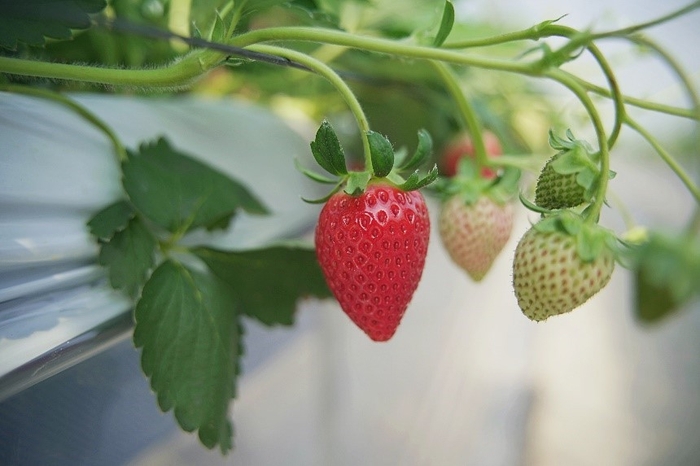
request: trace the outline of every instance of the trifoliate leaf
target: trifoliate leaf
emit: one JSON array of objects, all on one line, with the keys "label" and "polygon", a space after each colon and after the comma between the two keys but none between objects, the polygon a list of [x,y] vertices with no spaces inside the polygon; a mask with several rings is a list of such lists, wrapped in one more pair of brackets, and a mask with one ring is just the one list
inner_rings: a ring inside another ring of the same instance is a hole
[{"label": "trifoliate leaf", "polygon": [[107,241],[111,239],[114,234],[125,229],[131,219],[136,215],[128,201],[119,201],[100,211],[89,220],[87,224],[90,230],[91,234],[101,241]]},{"label": "trifoliate leaf", "polygon": [[378,178],[386,177],[392,170],[394,163],[394,151],[390,141],[384,136],[379,133],[372,131],[368,131],[367,136],[369,143],[373,173]]},{"label": "trifoliate leaf", "polygon": [[454,8],[451,2],[448,0],[445,4],[441,21],[440,27],[437,33],[433,43],[433,47],[440,47],[444,42],[447,38],[452,30],[454,24],[455,16]]},{"label": "trifoliate leaf", "polygon": [[313,155],[318,164],[328,172],[334,175],[342,175],[347,174],[347,170],[344,153],[337,136],[331,125],[324,120],[318,130],[314,141],[310,144]]},{"label": "trifoliate leaf", "polygon": [[142,349],[141,360],[142,371],[150,378],[150,385],[157,395],[159,407],[164,411],[172,410],[180,426],[187,432],[198,430],[201,442],[210,449],[218,445],[223,454],[232,448],[232,428],[228,418],[228,409],[231,399],[235,396],[238,362],[241,352],[241,332],[235,297],[231,288],[212,275],[193,270],[169,259],[158,267],[145,285],[135,310],[134,344]]},{"label": "trifoliate leaf", "polygon": [[313,248],[298,246],[289,246],[279,245],[257,250],[239,251],[223,251],[206,248],[195,249],[194,253],[203,260],[214,274],[225,283],[235,293],[243,313],[258,320],[267,325],[292,325],[298,301],[304,297],[313,296],[320,298],[331,297],[331,293],[327,286],[319,265]]},{"label": "trifoliate leaf", "polygon": [[267,214],[267,209],[245,186],[210,167],[171,147],[165,139],[161,138],[154,143],[141,145],[139,152],[128,151],[128,159],[122,166],[124,187],[132,203],[145,217],[171,232],[183,232],[202,227],[210,228],[227,224],[238,209],[242,209],[251,214]]},{"label": "trifoliate leaf", "polygon": [[91,26],[89,14],[97,13],[106,7],[106,0],[0,0],[0,47],[11,50],[15,50],[19,41],[32,46],[44,46],[46,37],[62,40],[70,39],[72,35],[71,29],[87,29]]},{"label": "trifoliate leaf", "polygon": [[156,240],[139,218],[135,217],[130,220],[125,228],[113,234],[109,241],[101,245],[99,256],[99,263],[107,267],[110,281],[113,288],[124,291],[129,295],[133,297],[137,296],[143,284],[146,280],[148,273],[153,266],[155,257]]}]

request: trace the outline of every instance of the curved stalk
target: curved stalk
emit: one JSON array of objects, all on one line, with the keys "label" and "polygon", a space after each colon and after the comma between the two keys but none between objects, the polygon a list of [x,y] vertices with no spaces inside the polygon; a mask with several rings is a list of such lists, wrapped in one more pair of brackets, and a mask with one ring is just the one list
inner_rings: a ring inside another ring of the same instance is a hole
[{"label": "curved stalk", "polygon": [[625,124],[637,132],[649,143],[665,162],[679,178],[690,192],[700,206],[700,188],[696,185],[688,174],[683,168],[668,151],[666,151],[657,139],[648,131],[629,117],[630,116],[626,116]]},{"label": "curved stalk", "polygon": [[106,135],[112,144],[119,162],[124,162],[127,158],[127,154],[123,145],[114,131],[103,121],[97,116],[86,108],[75,101],[59,93],[50,90],[18,85],[4,84],[0,84],[0,91],[22,94],[49,100],[65,106],[75,112]]},{"label": "curved stalk", "polygon": [[402,57],[442,61],[457,64],[530,75],[539,75],[538,71],[530,63],[519,63],[473,55],[468,55],[454,51],[410,44],[387,39],[365,36],[359,36],[341,31],[329,29],[304,27],[278,27],[255,30],[248,32],[236,37],[231,41],[231,46],[246,47],[261,42],[284,41],[316,42],[343,46]]},{"label": "curved stalk", "polygon": [[606,79],[609,89],[609,96],[613,101],[615,109],[615,118],[612,131],[609,136],[608,143],[608,148],[612,148],[618,137],[622,127],[625,115],[625,101],[616,78],[612,69],[607,60],[598,47],[590,40],[579,45],[577,43],[577,36],[588,37],[587,33],[582,35],[579,31],[569,27],[555,25],[551,25],[547,28],[549,35],[568,38],[571,41],[556,53],[562,53],[565,49],[572,51],[570,47],[575,46],[574,48],[583,47],[590,53],[598,64]]},{"label": "curved stalk", "polygon": [[[651,102],[646,100],[623,95],[622,100],[628,105],[647,110],[688,119],[699,120],[693,109],[687,109],[655,102]],[[584,88],[588,91],[607,98],[612,98],[612,94],[609,90],[591,83],[569,73],[567,73],[571,79],[575,80],[577,84]]]},{"label": "curved stalk", "polygon": [[107,68],[85,65],[54,63],[6,57],[0,57],[0,72],[11,74],[53,79],[67,80],[111,85],[135,87],[178,88],[185,86],[189,83],[220,63],[225,57],[224,53],[199,50],[186,56],[182,59],[170,65],[153,69],[125,69]]},{"label": "curved stalk", "polygon": [[470,131],[475,151],[475,161],[479,172],[483,166],[488,165],[488,158],[478,117],[471,104],[469,103],[461,89],[457,78],[452,70],[444,63],[433,61],[428,62],[433,66],[440,75],[457,106],[466,128]]},{"label": "curved stalk", "polygon": [[300,52],[277,46],[265,45],[252,45],[247,48],[257,52],[280,56],[304,65],[329,81],[343,97],[350,109],[358,124],[362,141],[364,154],[365,166],[367,170],[372,170],[372,165],[369,142],[367,133],[370,129],[368,121],[357,98],[349,87],[332,68],[316,59]]}]

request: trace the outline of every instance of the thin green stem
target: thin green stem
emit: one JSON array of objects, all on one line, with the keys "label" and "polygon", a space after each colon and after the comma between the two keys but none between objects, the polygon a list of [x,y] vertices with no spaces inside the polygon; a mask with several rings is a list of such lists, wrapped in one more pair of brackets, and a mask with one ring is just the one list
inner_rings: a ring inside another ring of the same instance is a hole
[{"label": "thin green stem", "polygon": [[365,164],[365,169],[371,171],[372,165],[369,141],[367,135],[368,131],[370,130],[369,123],[359,102],[350,88],[334,70],[322,62],[306,54],[278,46],[264,45],[252,45],[247,48],[257,52],[273,55],[280,56],[296,62],[302,64],[326,79],[332,84],[345,100],[357,122],[362,140]]},{"label": "thin green stem", "polygon": [[86,108],[75,101],[63,95],[53,91],[33,87],[0,83],[0,91],[22,94],[44,99],[50,100],[69,108],[101,131],[108,137],[112,144],[119,161],[122,162],[127,159],[127,154],[123,145],[116,134],[106,123],[93,113]]},{"label": "thin green stem", "polygon": [[598,141],[600,157],[600,175],[594,202],[588,212],[586,221],[590,223],[594,223],[598,221],[605,199],[609,179],[610,165],[610,157],[607,139],[603,123],[594,104],[588,95],[585,89],[574,80],[570,79],[568,74],[556,69],[548,71],[545,75],[551,79],[558,82],[568,88],[579,100],[586,110],[593,125]]},{"label": "thin green stem", "polygon": [[616,36],[627,36],[642,30],[648,29],[653,27],[680,17],[700,7],[700,1],[696,1],[670,13],[647,22],[641,23],[627,27],[600,33],[593,34],[591,39],[596,40],[602,38]]},{"label": "thin green stem", "polygon": [[538,40],[547,35],[547,28],[553,21],[545,21],[529,28],[521,30],[489,37],[477,39],[468,39],[454,42],[450,42],[442,44],[441,48],[452,49],[460,49],[480,47],[493,46],[516,41],[529,40]]},{"label": "thin green stem", "polygon": [[530,75],[539,75],[538,71],[530,64],[466,54],[454,51],[403,43],[392,40],[366,36],[359,36],[341,31],[319,28],[297,27],[277,27],[251,31],[236,37],[231,42],[231,46],[246,47],[256,43],[274,41],[291,41],[314,42],[338,45],[375,52],[410,58],[434,60],[457,64]]},{"label": "thin green stem", "polygon": [[488,164],[488,157],[482,134],[481,126],[477,115],[472,105],[470,104],[460,86],[459,81],[449,66],[441,62],[433,61],[428,62],[434,67],[443,80],[452,98],[457,105],[459,111],[467,130],[471,133],[471,137],[474,144],[476,166],[479,171]]},{"label": "thin green stem", "polygon": [[[637,44],[651,49],[671,68],[683,85],[688,95],[688,97],[693,107],[695,117],[698,123],[698,129],[700,129],[700,96],[692,80],[681,64],[668,52],[653,40],[639,35],[628,36],[627,39]],[[700,203],[695,207],[695,211],[688,224],[687,231],[691,234],[695,234],[700,228]],[[700,151],[700,131],[696,131],[696,146]]]},{"label": "thin green stem", "polygon": [[176,88],[185,86],[203,74],[223,61],[226,57],[223,53],[204,50],[198,50],[191,53],[180,60],[164,67],[152,69],[125,69],[103,68],[94,66],[54,63],[6,57],[0,57],[0,72],[17,75],[95,83],[110,85],[136,87]]},{"label": "thin green stem", "polygon": [[[629,41],[651,49],[671,68],[683,85],[688,95],[688,97],[693,107],[692,111],[696,120],[700,123],[700,95],[697,90],[693,81],[680,63],[669,53],[653,40],[639,35],[626,37]],[[700,132],[696,135],[700,138]]]},{"label": "thin green stem", "polygon": [[[615,109],[615,118],[612,131],[609,136],[608,143],[608,147],[612,148],[617,140],[622,127],[625,115],[625,100],[612,68],[606,58],[597,46],[591,40],[583,45],[595,59],[608,82],[609,94],[613,101]],[[571,43],[575,42],[574,38],[582,34],[578,31],[570,27],[555,25],[550,25],[547,29],[549,34],[569,38]]]},{"label": "thin green stem", "polygon": [[657,139],[648,131],[643,127],[627,116],[625,120],[625,124],[637,132],[648,142],[683,183],[693,196],[698,204],[700,205],[700,188],[693,181],[689,175],[668,151],[666,151]]},{"label": "thin green stem", "polygon": [[[692,109],[686,109],[674,106],[658,103],[623,95],[622,100],[628,105],[643,109],[678,117],[697,120],[698,118]],[[612,94],[609,90],[591,83],[569,73],[569,77],[578,83],[582,87],[591,92],[607,98],[612,98]]]}]

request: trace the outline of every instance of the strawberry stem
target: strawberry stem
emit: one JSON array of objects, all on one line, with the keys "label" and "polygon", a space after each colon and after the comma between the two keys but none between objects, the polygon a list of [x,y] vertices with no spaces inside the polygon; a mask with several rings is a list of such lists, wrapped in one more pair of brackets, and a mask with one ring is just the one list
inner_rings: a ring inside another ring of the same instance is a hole
[{"label": "strawberry stem", "polygon": [[700,187],[694,183],[690,176],[668,151],[666,151],[657,139],[648,131],[628,116],[625,119],[625,124],[640,134],[654,149],[669,167],[670,167],[683,183],[693,196],[698,204],[700,205]]},{"label": "strawberry stem", "polygon": [[343,97],[357,122],[362,140],[365,165],[365,170],[372,172],[372,165],[371,154],[368,136],[368,131],[370,130],[369,123],[359,102],[350,88],[334,70],[327,65],[317,59],[303,53],[277,46],[265,45],[250,45],[248,49],[258,52],[267,54],[280,56],[304,65],[329,81]]},{"label": "strawberry stem", "polygon": [[430,61],[443,80],[450,94],[456,103],[466,128],[470,133],[474,145],[475,157],[475,163],[479,171],[489,163],[488,157],[483,138],[481,126],[476,113],[472,106],[466,98],[460,86],[457,78],[449,66],[441,62],[435,61]]},{"label": "strawberry stem", "polygon": [[[582,46],[591,54],[601,69],[608,83],[609,91],[609,95],[614,102],[615,112],[615,118],[613,128],[608,139],[608,149],[612,148],[617,140],[622,127],[625,114],[625,100],[613,71],[607,60],[598,47],[593,42],[590,35],[583,35],[575,29],[566,26],[554,25],[548,26],[549,35],[555,36],[566,37],[571,41],[563,47],[575,47]],[[589,38],[583,43],[579,45],[580,37]]]},{"label": "strawberry stem", "polygon": [[22,94],[44,99],[50,100],[69,108],[101,131],[108,137],[112,144],[119,161],[123,163],[127,158],[126,150],[116,134],[107,124],[81,104],[59,93],[47,89],[9,84],[0,84],[0,91]]}]

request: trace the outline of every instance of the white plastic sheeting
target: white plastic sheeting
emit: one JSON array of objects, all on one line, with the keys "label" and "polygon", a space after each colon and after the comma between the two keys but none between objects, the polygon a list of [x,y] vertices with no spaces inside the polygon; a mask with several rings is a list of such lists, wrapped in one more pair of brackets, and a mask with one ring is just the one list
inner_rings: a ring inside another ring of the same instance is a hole
[{"label": "white plastic sheeting", "polygon": [[[92,125],[58,104],[33,98],[2,93],[0,97],[0,379],[12,371],[128,311],[129,302],[105,284],[103,270],[95,264],[97,248],[85,225],[92,214],[122,196],[117,162],[110,141]],[[307,229],[315,219],[316,208],[299,201],[299,195],[314,195],[312,186],[294,171],[293,160],[309,158],[308,142],[271,114],[254,106],[236,102],[78,95],[76,99],[110,125],[128,148],[136,149],[139,143],[165,135],[178,150],[194,155],[245,183],[274,211],[274,216],[255,218],[239,215],[229,233],[219,233],[205,238],[208,243],[229,248],[248,247]],[[51,373],[38,370],[27,376],[37,381]],[[14,388],[0,384],[4,397]],[[30,382],[24,376],[21,387]]]}]

